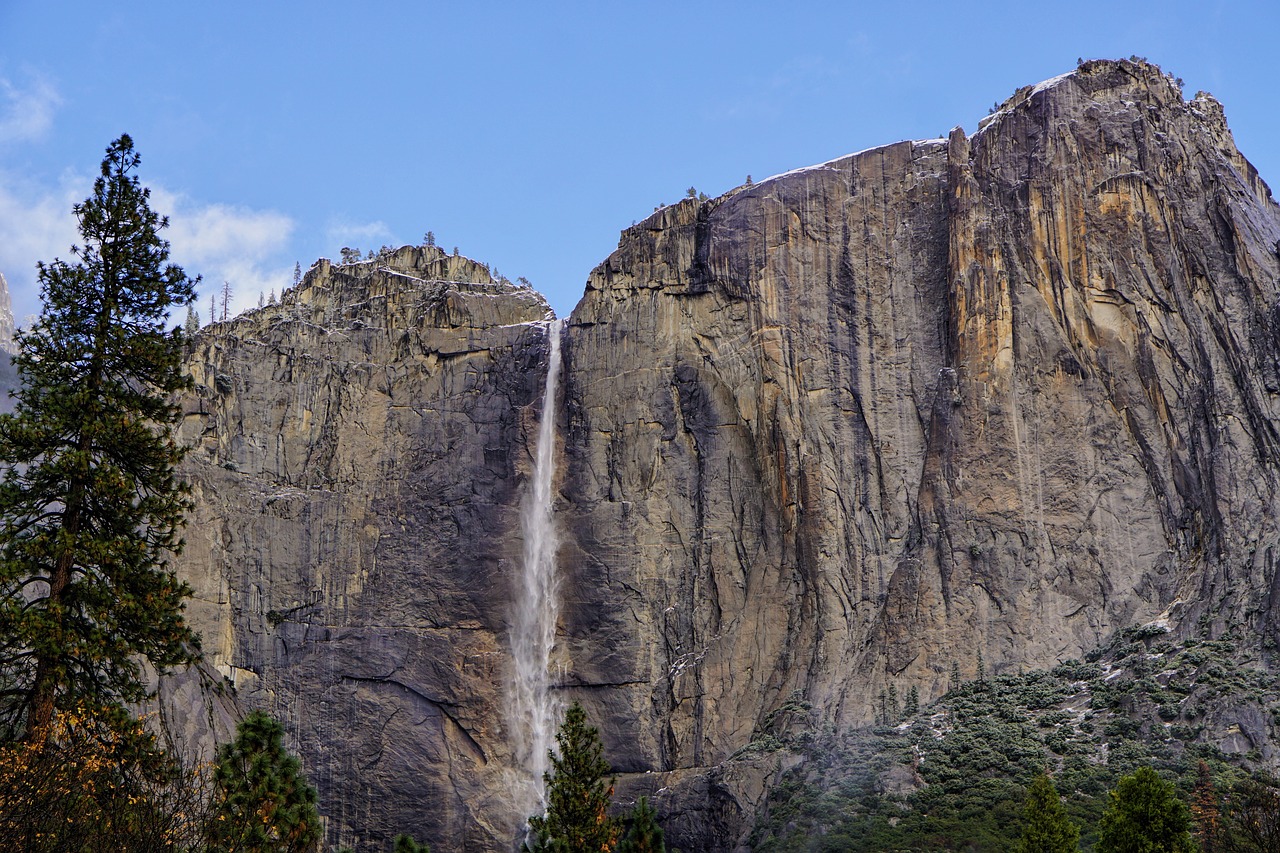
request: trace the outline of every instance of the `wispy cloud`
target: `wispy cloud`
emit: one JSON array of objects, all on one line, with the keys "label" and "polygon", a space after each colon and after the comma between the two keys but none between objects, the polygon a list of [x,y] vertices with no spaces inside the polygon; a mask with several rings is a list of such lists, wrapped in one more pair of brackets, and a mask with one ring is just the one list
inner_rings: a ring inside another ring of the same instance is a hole
[{"label": "wispy cloud", "polygon": [[36,188],[0,173],[0,270],[6,277],[12,298],[14,314],[19,323],[39,310],[39,293],[36,275],[37,260],[51,261],[56,257],[70,260],[70,246],[78,240],[77,224],[72,212],[72,205],[84,199],[92,182],[86,177],[66,173],[56,188]]},{"label": "wispy cloud", "polygon": [[171,245],[173,259],[184,266],[189,274],[203,276],[197,308],[207,311],[209,295],[220,291],[225,281],[230,285],[233,296],[230,310],[232,314],[257,305],[259,294],[279,293],[291,283],[292,264],[286,264],[280,259],[295,226],[291,218],[281,213],[219,204],[204,205],[160,188],[153,188],[152,197],[155,209],[169,215],[170,227],[165,234]]},{"label": "wispy cloud", "polygon": [[824,90],[840,77],[840,65],[820,56],[801,56],[785,62],[767,77],[744,81],[743,93],[710,105],[706,117],[712,120],[775,120],[784,115],[795,101],[815,90]]},{"label": "wispy cloud", "polygon": [[329,224],[326,230],[327,244],[334,246],[376,250],[386,242],[394,239],[389,227],[382,220],[366,223],[334,222]]},{"label": "wispy cloud", "polygon": [[52,126],[54,115],[62,100],[55,86],[46,77],[32,77],[25,86],[20,86],[7,78],[0,78],[0,143],[7,143],[38,140],[44,136]]},{"label": "wispy cloud", "polygon": [[[209,296],[228,282],[233,292],[232,314],[256,305],[259,293],[280,292],[292,281],[292,262],[286,263],[282,256],[295,225],[291,218],[281,213],[217,204],[204,204],[152,185],[152,207],[170,218],[170,227],[161,235],[170,241],[173,261],[182,265],[191,276],[203,275],[197,309],[206,315]],[[0,172],[0,269],[9,283],[15,316],[20,322],[39,311],[39,294],[36,273],[37,260],[70,259],[69,247],[80,239],[71,206],[83,200],[92,189],[89,177],[66,174],[57,188],[34,186]]]}]

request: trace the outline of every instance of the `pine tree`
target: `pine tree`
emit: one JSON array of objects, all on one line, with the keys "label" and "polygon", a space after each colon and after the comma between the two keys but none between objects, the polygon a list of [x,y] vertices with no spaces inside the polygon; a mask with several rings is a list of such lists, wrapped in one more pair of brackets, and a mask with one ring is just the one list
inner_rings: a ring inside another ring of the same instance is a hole
[{"label": "pine tree", "polygon": [[221,314],[220,319],[224,322],[229,319],[232,296],[233,291],[229,281],[224,280],[220,293],[220,302]]},{"label": "pine tree", "polygon": [[905,706],[905,712],[906,716],[913,717],[919,712],[919,693],[917,685],[912,685],[908,693]]},{"label": "pine tree", "polygon": [[665,853],[664,833],[657,821],[657,812],[645,797],[641,797],[628,816],[627,821],[629,825],[626,833],[618,847],[618,853]]},{"label": "pine tree", "polygon": [[401,834],[396,836],[394,842],[393,853],[430,853],[430,846],[424,843],[418,843],[410,836],[406,834]]},{"label": "pine tree", "polygon": [[187,314],[184,323],[184,334],[188,343],[199,332],[200,326],[200,320],[198,312],[194,309],[194,300],[187,305]]},{"label": "pine tree", "polygon": [[424,245],[428,247],[436,247],[436,239],[433,231],[428,230],[424,236]]},{"label": "pine tree", "polygon": [[[293,286],[295,287],[301,282],[302,272],[300,266],[300,262],[295,262],[295,267],[292,280]],[[271,291],[274,297],[274,287]]]},{"label": "pine tree", "polygon": [[587,724],[585,712],[579,703],[573,702],[557,734],[557,750],[550,753],[551,769],[545,775],[548,805],[545,815],[531,817],[529,821],[532,836],[529,846],[534,851],[599,851],[606,853],[615,849],[619,834],[618,821],[607,814],[613,791],[614,780],[605,778],[609,771],[597,729]]},{"label": "pine tree", "polygon": [[1215,853],[1219,850],[1220,822],[1219,801],[1210,769],[1202,759],[1198,764],[1197,773],[1197,782],[1192,792],[1191,815],[1195,828],[1195,834],[1200,846],[1202,853]]},{"label": "pine tree", "polygon": [[320,819],[315,805],[316,793],[303,776],[297,759],[286,751],[283,744],[283,726],[269,715],[256,710],[245,717],[238,726],[235,741],[220,748],[214,775],[216,789],[214,812],[210,825],[209,851],[216,853],[299,853],[316,850],[320,837]]},{"label": "pine tree", "polygon": [[1040,773],[1029,788],[1024,809],[1024,827],[1016,853],[1075,853],[1078,849],[1079,829],[1067,815],[1058,793],[1047,775]]},{"label": "pine tree", "polygon": [[182,620],[183,599],[191,593],[169,568],[168,557],[181,549],[178,533],[190,504],[187,487],[173,473],[184,452],[170,433],[180,414],[172,396],[189,383],[180,370],[182,334],[166,330],[170,308],[191,302],[195,283],[177,265],[167,264],[169,245],[157,235],[168,223],[149,208],[149,193],[135,175],[140,159],[126,134],[109,145],[91,196],[74,207],[83,244],[72,248],[75,263],[58,260],[38,266],[44,309],[35,324],[18,334],[19,353],[14,360],[22,376],[15,413],[0,417],[0,461],[5,467],[0,490],[0,683],[0,739],[22,733],[29,740],[44,738],[55,711],[81,705],[104,708],[139,701],[148,695],[140,660],[160,670],[192,661],[198,640]]},{"label": "pine tree", "polygon": [[1109,796],[1110,801],[1101,819],[1097,853],[1190,853],[1196,849],[1189,832],[1191,823],[1187,807],[1177,796],[1173,788],[1150,767],[1144,767],[1121,779]]}]

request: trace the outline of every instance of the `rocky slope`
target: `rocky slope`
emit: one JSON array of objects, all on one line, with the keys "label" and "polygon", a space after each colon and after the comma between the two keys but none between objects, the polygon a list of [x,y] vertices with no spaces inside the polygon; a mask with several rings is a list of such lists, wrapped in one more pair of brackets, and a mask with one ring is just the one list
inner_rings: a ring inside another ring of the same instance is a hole
[{"label": "rocky slope", "polygon": [[[1218,103],[1205,94],[1185,101],[1175,82],[1145,63],[1103,61],[1016,93],[970,137],[893,144],[659,211],[623,234],[618,250],[593,272],[565,331],[558,512],[564,604],[555,663],[564,696],[580,699],[602,730],[625,797],[653,792],[676,845],[686,850],[731,850],[746,830],[776,766],[746,748],[788,708],[803,709],[807,724],[840,727],[868,721],[882,686],[940,696],[954,662],[969,677],[981,656],[994,673],[1078,656],[1124,627],[1162,617],[1180,633],[1235,631],[1274,642],[1280,610],[1274,553],[1280,392],[1280,214],[1265,184],[1235,148]],[[406,249],[373,262],[338,268],[321,261],[286,301],[202,334],[189,364],[199,386],[183,430],[198,446],[187,468],[200,501],[185,560],[210,661],[236,684],[240,701],[281,715],[318,786],[334,840],[380,841],[408,829],[441,850],[509,850],[519,823],[504,796],[516,777],[502,711],[510,595],[519,555],[517,511],[545,374],[545,304],[530,290],[491,284],[481,268],[433,249]]]}]

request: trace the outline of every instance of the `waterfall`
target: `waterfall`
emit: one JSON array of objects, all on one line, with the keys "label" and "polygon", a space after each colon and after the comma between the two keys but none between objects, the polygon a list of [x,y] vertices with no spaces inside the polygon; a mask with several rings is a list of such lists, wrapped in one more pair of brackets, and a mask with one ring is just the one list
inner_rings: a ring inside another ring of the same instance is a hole
[{"label": "waterfall", "polygon": [[511,725],[520,769],[528,774],[528,785],[519,785],[515,793],[521,821],[546,809],[543,774],[549,768],[548,753],[554,740],[558,709],[550,691],[549,669],[559,610],[556,559],[558,539],[554,523],[552,494],[555,454],[556,397],[561,364],[560,349],[561,319],[548,324],[549,356],[542,412],[536,440],[533,477],[522,503],[523,567],[516,591],[512,629],[513,680],[510,701]]}]

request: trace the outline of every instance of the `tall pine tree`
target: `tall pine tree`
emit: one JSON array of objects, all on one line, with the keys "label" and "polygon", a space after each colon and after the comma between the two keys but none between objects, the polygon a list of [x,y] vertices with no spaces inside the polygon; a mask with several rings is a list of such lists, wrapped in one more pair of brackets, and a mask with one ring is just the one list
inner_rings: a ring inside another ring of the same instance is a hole
[{"label": "tall pine tree", "polygon": [[1023,832],[1016,853],[1075,853],[1078,849],[1079,829],[1067,815],[1057,791],[1046,774],[1041,773],[1033,781],[1028,791],[1024,812]]},{"label": "tall pine tree", "polygon": [[548,805],[546,815],[530,817],[531,837],[528,846],[531,850],[540,851],[608,853],[616,848],[620,831],[617,820],[607,814],[613,791],[613,778],[605,780],[610,768],[603,756],[603,747],[596,728],[587,724],[585,712],[579,703],[573,702],[557,734],[558,755],[553,751],[550,756],[552,768],[546,775]]},{"label": "tall pine tree", "polygon": [[172,397],[188,383],[180,371],[182,332],[165,330],[169,311],[192,300],[194,282],[176,265],[168,264],[169,244],[158,236],[168,222],[149,208],[149,194],[135,175],[140,160],[126,134],[109,145],[90,198],[74,207],[83,244],[71,248],[75,261],[39,264],[43,311],[33,327],[18,334],[20,380],[15,414],[0,418],[0,463],[5,466],[0,492],[0,738],[43,739],[56,710],[83,704],[109,707],[142,699],[146,694],[139,659],[161,669],[190,661],[197,641],[182,619],[183,600],[190,592],[168,567],[167,558],[181,548],[178,533],[189,505],[186,486],[175,478],[174,468],[184,453],[170,434],[179,412]]},{"label": "tall pine tree", "polygon": [[1195,835],[1202,853],[1216,853],[1220,850],[1221,820],[1219,800],[1211,771],[1206,762],[1200,759],[1197,769],[1197,782],[1192,792],[1191,815],[1195,828]]}]

